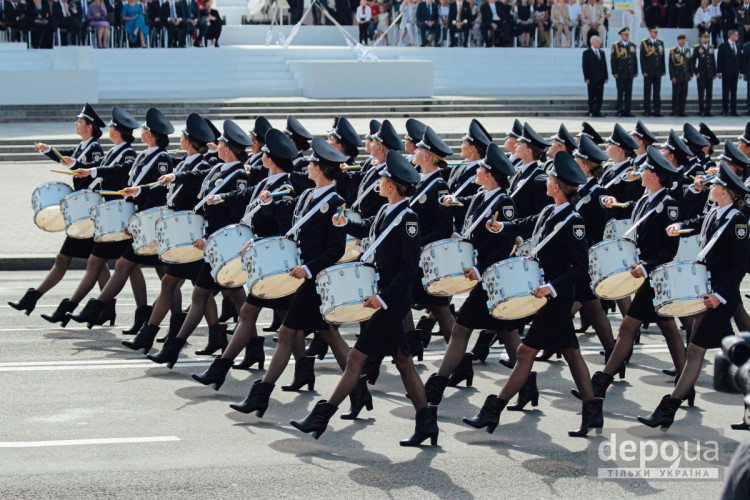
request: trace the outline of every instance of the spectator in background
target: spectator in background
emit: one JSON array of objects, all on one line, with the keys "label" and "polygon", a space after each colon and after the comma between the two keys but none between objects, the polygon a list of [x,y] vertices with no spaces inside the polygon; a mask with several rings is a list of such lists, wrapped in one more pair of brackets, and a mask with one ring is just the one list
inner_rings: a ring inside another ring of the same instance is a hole
[{"label": "spectator in background", "polygon": [[732,0],[723,0],[719,5],[721,16],[721,23],[723,38],[726,40],[728,36],[728,31],[731,29],[737,29],[736,12]]},{"label": "spectator in background", "polygon": [[4,19],[6,27],[12,30],[10,34],[10,41],[20,42],[26,25],[25,20],[27,5],[19,0],[5,0],[4,9]]},{"label": "spectator in background", "polygon": [[741,70],[741,61],[743,61],[742,48],[738,43],[738,31],[733,29],[728,32],[728,39],[720,45],[717,58],[717,70],[718,78],[722,80],[722,115],[738,116],[736,104],[736,96],[738,80]]},{"label": "spectator in background", "polygon": [[718,36],[721,30],[721,11],[719,3],[719,0],[711,0],[711,4],[707,8],[708,12],[711,17],[711,22],[709,27],[709,31],[711,34],[711,39],[714,46],[718,45]]},{"label": "spectator in background", "polygon": [[[129,43],[133,45],[139,42],[142,49],[147,47],[146,41],[148,37],[149,29],[146,25],[141,4],[136,2],[136,0],[129,0],[123,6],[121,18],[125,27],[129,39]],[[154,0],[149,6],[154,4],[158,7],[158,0]],[[152,18],[152,23],[155,21]]]},{"label": "spectator in background", "polygon": [[185,7],[183,3],[176,0],[166,0],[161,7],[161,17],[164,21],[167,33],[169,47],[184,47],[187,30],[186,16]]},{"label": "spectator in background", "polygon": [[605,28],[604,24],[605,18],[604,5],[596,3],[596,0],[589,0],[582,8],[582,15],[581,19],[582,29],[582,37],[585,41],[585,45],[589,46],[590,37],[598,35],[602,41],[605,35]]},{"label": "spectator in background", "polygon": [[566,48],[571,48],[571,23],[569,15],[569,6],[565,0],[556,0],[551,9],[551,21],[553,32],[556,32],[556,46],[561,47],[561,38],[563,34],[566,39]]},{"label": "spectator in background", "polygon": [[289,24],[294,25],[298,23],[301,19],[304,12],[304,0],[288,0],[289,10]]},{"label": "spectator in background", "polygon": [[51,17],[53,30],[61,30],[59,43],[62,45],[75,45],[79,43],[79,38],[82,34],[82,25],[80,20],[76,17],[77,11],[77,5],[68,3],[68,0],[53,0],[51,7]]},{"label": "spectator in background", "polygon": [[739,5],[736,11],[736,18],[738,26],[739,38],[741,44],[750,41],[750,0],[744,0],[744,2]]},{"label": "spectator in background", "polygon": [[451,47],[457,46],[457,36],[460,32],[463,36],[463,46],[467,47],[469,43],[471,24],[473,19],[471,6],[467,0],[457,0],[450,3],[449,10],[449,20],[450,42]]},{"label": "spectator in background", "polygon": [[[164,26],[164,20],[162,17],[160,0],[145,0],[149,2],[145,8],[147,12],[148,26],[152,33],[156,36],[159,34]],[[123,13],[123,23],[126,23],[125,16]],[[148,35],[148,30],[146,30],[146,34]]]},{"label": "spectator in background", "polygon": [[94,0],[89,7],[88,11],[87,20],[88,25],[96,34],[98,48],[107,48],[110,32],[110,24],[107,20],[107,15],[108,13],[102,0]]},{"label": "spectator in background", "polygon": [[596,117],[602,116],[601,109],[604,85],[608,82],[608,74],[605,51],[601,49],[601,39],[597,36],[593,36],[590,41],[590,48],[584,50],[582,57],[582,67],[584,80],[587,85],[589,116]]},{"label": "spectator in background", "polygon": [[668,26],[671,28],[686,28],[690,27],[690,12],[686,0],[668,0],[667,5],[667,16]]},{"label": "spectator in background", "polygon": [[712,21],[712,17],[709,11],[709,0],[701,0],[701,4],[696,11],[693,17],[693,23],[695,28],[698,29],[699,33],[706,32],[710,33]]},{"label": "spectator in background", "polygon": [[646,26],[666,26],[666,0],[644,0],[644,19]]},{"label": "spectator in background", "polygon": [[472,21],[470,30],[472,41],[470,41],[469,46],[480,46],[482,42],[481,19],[481,13],[480,6],[477,2],[477,0],[468,0],[469,4],[471,7],[472,17]]},{"label": "spectator in background", "polygon": [[367,5],[367,0],[360,0],[360,5],[356,12],[356,20],[359,31],[359,43],[363,45],[367,45],[369,38],[369,27],[371,19],[371,9],[369,5]]},{"label": "spectator in background", "polygon": [[416,16],[417,6],[415,0],[404,0],[399,7],[399,11],[402,16],[400,22],[401,37],[398,43],[399,46],[403,45],[405,39],[408,35],[409,40],[407,44],[411,46],[417,44],[416,31]]},{"label": "spectator in background", "polygon": [[[379,12],[378,21],[375,40],[376,40],[383,36],[384,45],[390,45],[389,42],[388,36],[386,32],[390,24],[390,4],[384,3],[379,6]],[[446,1],[448,0],[441,0]]]},{"label": "spectator in background", "polygon": [[218,41],[222,31],[223,22],[217,10],[213,9],[212,4],[212,0],[204,0],[204,10],[206,17],[206,21],[208,24],[205,37],[207,45],[210,40],[213,44],[218,49],[219,45]]},{"label": "spectator in background", "polygon": [[420,31],[421,41],[421,45],[422,47],[426,46],[429,34],[434,41],[439,36],[438,13],[437,6],[435,6],[433,0],[427,0],[418,4],[417,9],[417,24]]},{"label": "spectator in background", "polygon": [[46,0],[34,0],[28,2],[25,16],[26,28],[30,32],[32,48],[52,48],[52,37],[53,31],[51,15],[49,4]]},{"label": "spectator in background", "polygon": [[209,24],[205,20],[204,14],[197,1],[198,0],[185,0],[187,34],[191,36],[195,35],[195,40],[193,44],[196,47],[201,47],[203,43],[203,39]]},{"label": "spectator in background", "polygon": [[533,8],[534,10],[534,19],[536,26],[537,47],[543,47],[547,46],[547,41],[546,34],[550,27],[550,8],[547,3],[547,0],[536,0]]},{"label": "spectator in background", "polygon": [[577,46],[581,36],[582,24],[582,7],[578,0],[569,0],[568,10],[572,33]]},{"label": "spectator in background", "polygon": [[486,47],[503,46],[502,37],[502,22],[501,13],[496,0],[482,0],[480,6],[482,35]]},{"label": "spectator in background", "polygon": [[376,0],[370,0],[369,5],[371,8],[371,18],[369,26],[369,38],[374,41],[379,19],[379,10],[380,6]]},{"label": "spectator in background", "polygon": [[533,16],[534,10],[529,1],[530,0],[520,0],[516,5],[516,9],[515,16],[517,20],[517,24],[516,33],[519,37],[520,47],[530,47],[530,39],[535,27],[533,23]]}]

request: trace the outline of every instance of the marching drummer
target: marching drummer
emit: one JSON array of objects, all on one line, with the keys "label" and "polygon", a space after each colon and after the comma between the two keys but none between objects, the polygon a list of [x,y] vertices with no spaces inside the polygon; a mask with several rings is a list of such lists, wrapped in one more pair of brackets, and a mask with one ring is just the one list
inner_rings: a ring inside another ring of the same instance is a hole
[{"label": "marching drummer", "polygon": [[579,144],[582,137],[586,136],[593,141],[595,145],[599,145],[605,142],[601,135],[587,122],[583,120],[581,130],[576,136],[579,142]]},{"label": "marching drummer", "polygon": [[364,377],[360,375],[368,356],[387,354],[393,356],[405,387],[416,410],[416,429],[412,438],[399,442],[403,446],[418,446],[428,437],[435,446],[438,439],[437,408],[427,406],[424,387],[414,366],[402,325],[402,320],[412,304],[412,288],[417,274],[420,246],[420,231],[418,217],[409,207],[407,199],[414,191],[420,176],[411,164],[395,151],[389,151],[386,158],[387,166],[380,170],[379,195],[388,199],[388,204],[382,207],[376,215],[360,223],[333,216],[333,225],[344,227],[356,237],[363,237],[369,233],[374,239],[374,262],[379,275],[377,296],[367,297],[364,305],[376,310],[348,355],[344,374],[329,399],[319,401],[304,420],[290,422],[294,427],[317,438],[326,430],[329,421],[347,395],[352,394],[352,413],[358,413],[362,406],[369,404],[371,409],[371,397],[364,399],[360,392],[366,386]]},{"label": "marching drummer", "polygon": [[514,119],[514,122],[510,131],[507,132],[505,136],[503,148],[506,150],[506,154],[514,167],[515,170],[521,166],[521,160],[515,157],[515,150],[517,145],[517,141],[521,136],[523,132],[523,124],[518,119]]},{"label": "marching drummer", "polygon": [[[461,230],[462,237],[471,242],[477,253],[477,267],[464,270],[472,281],[481,281],[481,273],[496,262],[507,259],[510,255],[516,240],[513,236],[502,232],[496,235],[486,230],[484,220],[497,214],[499,220],[508,222],[515,218],[515,205],[506,192],[508,180],[515,172],[511,162],[496,144],[491,143],[487,150],[487,156],[478,163],[477,182],[483,189],[468,200],[468,214]],[[473,287],[459,310],[445,355],[438,372],[430,376],[425,385],[426,397],[430,404],[439,404],[446,386],[455,387],[465,379],[470,387],[473,378],[472,355],[466,353],[469,337],[474,329],[484,329],[491,339],[485,342],[486,348],[482,360],[486,358],[490,343],[497,335],[504,344],[513,365],[520,341],[516,329],[516,322],[499,320],[491,316],[487,304],[488,298],[484,287],[480,283]],[[458,199],[453,195],[442,200],[448,208]]]},{"label": "marching drummer", "polygon": [[703,213],[707,204],[708,194],[708,190],[698,190],[691,189],[697,176],[705,176],[706,157],[704,151],[710,145],[709,140],[689,123],[685,123],[683,127],[683,133],[682,138],[691,152],[692,156],[689,164],[684,172],[686,179],[686,183],[683,187],[684,194],[682,206],[683,216],[687,219],[693,218]]},{"label": "marching drummer", "polygon": [[615,124],[613,131],[607,140],[606,153],[613,163],[604,171],[600,183],[608,195],[617,199],[620,204],[626,206],[614,207],[608,207],[608,215],[615,219],[629,219],[632,212],[633,204],[643,195],[643,189],[640,182],[627,174],[635,172],[633,166],[639,144],[620,124]]},{"label": "marching drummer", "polygon": [[265,137],[267,133],[272,127],[268,119],[263,116],[259,116],[255,120],[253,129],[249,133],[251,140],[251,154],[245,163],[246,165],[245,170],[249,176],[250,188],[265,180],[267,174],[262,162],[263,153],[262,148],[265,143]]},{"label": "marching drummer", "polygon": [[[206,220],[205,237],[195,241],[192,246],[204,250],[205,241],[210,235],[227,225],[238,221],[235,208],[226,204],[205,205],[208,198],[213,195],[238,189],[247,189],[248,178],[243,164],[247,159],[246,149],[252,141],[237,124],[230,120],[225,120],[223,124],[223,134],[219,139],[219,156],[225,162],[212,168],[204,178],[198,195],[201,200],[194,210],[203,214]],[[242,286],[231,288],[220,286],[211,274],[211,265],[203,259],[195,281],[189,312],[176,336],[168,338],[159,352],[153,355],[149,354],[147,358],[159,364],[166,364],[171,369],[178,359],[180,351],[203,317],[210,297],[220,291],[232,301],[238,311],[245,301],[245,292]],[[208,346],[195,354],[213,355],[217,350],[224,350],[228,344],[226,336],[226,325],[219,323],[217,318],[215,324],[209,323]],[[165,183],[168,178],[161,178]]]},{"label": "marching drummer", "polygon": [[[359,187],[363,178],[372,166],[374,157],[370,156],[358,166],[356,160],[359,154],[359,149],[363,144],[359,136],[347,118],[343,117],[335,117],[332,129],[328,132],[328,142],[347,158],[344,163],[347,168],[338,178],[336,182],[336,190],[346,201],[347,206],[352,207],[358,197]],[[381,122],[374,120],[370,120],[369,127],[369,134],[366,134],[365,148],[366,152],[371,154],[371,146],[375,142],[372,138],[382,126]]]},{"label": "marching drummer", "polygon": [[[478,120],[472,119],[467,133],[462,139],[461,151],[460,155],[466,162],[453,167],[447,182],[450,193],[457,197],[463,196],[468,197],[476,193],[479,187],[475,182],[479,162],[485,157],[487,148],[493,139]],[[466,212],[466,207],[459,207],[453,210],[453,215],[456,225],[462,225]]]},{"label": "marching drummer", "polygon": [[208,150],[204,157],[204,158],[209,165],[213,166],[221,162],[220,158],[218,156],[218,139],[222,135],[218,128],[214,125],[210,119],[204,117],[204,119],[211,129],[214,135],[214,140],[207,144]]},{"label": "marching drummer", "polygon": [[516,206],[518,218],[522,218],[537,214],[547,205],[546,175],[540,166],[539,161],[544,161],[546,148],[551,145],[526,122],[523,127],[523,133],[517,140],[515,155],[520,161],[520,166],[515,174],[510,180],[509,193]]},{"label": "marching drummer", "polygon": [[684,210],[682,206],[684,201],[684,190],[693,182],[685,174],[692,164],[692,158],[693,154],[688,147],[685,142],[674,130],[670,130],[667,140],[661,146],[661,153],[679,172],[673,176],[673,182],[671,186],[666,186],[670,194],[680,205],[681,210]]},{"label": "marching drummer", "polygon": [[289,115],[287,118],[285,133],[289,139],[293,142],[297,150],[297,155],[293,161],[293,170],[289,173],[291,185],[296,193],[301,193],[305,190],[314,186],[314,185],[307,175],[307,163],[304,154],[310,147],[310,142],[314,136],[293,116]]},{"label": "marching drummer", "polygon": [[573,204],[578,201],[578,187],[586,181],[584,173],[570,154],[560,151],[555,155],[554,166],[547,180],[547,192],[554,201],[554,209],[512,222],[486,221],[486,228],[494,232],[506,232],[513,237],[517,235],[529,236],[535,227],[541,227],[540,239],[531,254],[539,259],[545,278],[550,281],[534,290],[534,297],[548,299],[548,303],[536,313],[527,334],[518,349],[516,362],[511,374],[498,395],[489,395],[478,414],[472,418],[464,418],[463,422],[478,429],[485,428],[491,434],[499,423],[500,415],[514,394],[519,393],[517,408],[521,409],[529,400],[534,406],[538,397],[535,373],[531,371],[538,350],[560,350],[568,363],[571,373],[583,396],[583,414],[580,428],[568,434],[574,437],[584,437],[591,428],[602,429],[602,399],[594,397],[592,386],[588,378],[589,371],[581,355],[570,312],[573,305],[575,284],[581,282],[587,273],[588,263],[586,231],[583,219],[575,211]]},{"label": "marching drummer", "polygon": [[[172,170],[172,160],[167,150],[169,143],[168,135],[175,131],[170,121],[157,108],[148,108],[145,121],[141,127],[141,140],[147,146],[146,150],[140,152],[132,164],[127,180],[127,187],[122,190],[124,197],[131,197],[137,212],[165,205],[166,188],[162,186],[148,189],[145,185],[156,182],[158,178]],[[78,315],[67,314],[74,321],[91,325],[100,325],[109,320],[115,320],[115,298],[121,291],[129,277],[138,266],[154,266],[161,277],[164,267],[156,255],[144,256],[136,254],[131,244],[127,246],[115,265],[115,271],[100,294],[96,299],[90,299]],[[136,334],[142,323],[148,319],[148,313],[144,313],[145,309],[140,309],[134,325],[128,332]],[[148,306],[146,293],[135,296],[137,308],[143,308]]]},{"label": "marching drummer", "polygon": [[[405,151],[408,153],[407,159],[410,163],[415,164],[414,157],[418,148],[417,143],[421,140],[425,133],[426,125],[422,122],[413,118],[408,118],[405,123],[406,133],[403,139]],[[440,172],[442,176],[447,177],[449,173],[444,167]]]},{"label": "marching drummer", "polygon": [[578,147],[578,144],[575,137],[568,131],[564,124],[561,124],[558,132],[549,139],[551,145],[547,151],[547,160],[542,167],[545,173],[553,167],[554,163],[554,155],[559,151],[565,151],[572,155]]},{"label": "marching drummer", "polygon": [[703,150],[703,155],[698,155],[702,160],[704,171],[712,170],[717,168],[716,163],[711,158],[714,152],[714,148],[720,144],[720,141],[712,130],[703,122],[699,122],[699,133],[704,136],[709,143]]},{"label": "marching drummer", "polygon": [[[723,336],[732,334],[731,319],[741,301],[740,284],[746,272],[750,247],[748,240],[748,220],[741,210],[744,198],[750,191],[726,163],[722,162],[718,174],[712,181],[709,199],[717,205],[706,214],[680,223],[672,224],[665,229],[670,237],[678,236],[682,230],[691,230],[701,237],[701,251],[697,257],[698,261],[705,263],[708,268],[711,293],[703,296],[707,310],[695,317],[694,326],[687,350],[687,361],[672,393],[664,396],[655,411],[649,417],[638,417],[639,421],[651,427],[669,428],[682,401],[686,399],[691,406],[695,395],[694,385],[700,374],[702,364],[707,349],[720,347]],[[732,428],[746,428],[745,423],[732,426]]]}]

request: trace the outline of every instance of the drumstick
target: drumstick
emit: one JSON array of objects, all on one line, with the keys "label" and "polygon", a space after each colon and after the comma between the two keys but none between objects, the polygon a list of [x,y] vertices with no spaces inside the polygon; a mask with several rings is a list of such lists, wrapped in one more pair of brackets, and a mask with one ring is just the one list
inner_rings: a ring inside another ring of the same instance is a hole
[{"label": "drumstick", "polygon": [[345,202],[340,208],[339,212],[336,219],[338,221],[336,222],[340,222],[346,207],[346,206]]},{"label": "drumstick", "polygon": [[266,196],[271,197],[281,196],[287,194],[288,194],[292,191],[287,189],[288,190],[279,191],[274,193],[270,193],[269,195]]},{"label": "drumstick", "polygon": [[706,185],[707,184],[716,177],[716,174],[712,174],[714,175],[711,175],[702,180],[701,183],[702,185]]},{"label": "drumstick", "polygon": [[622,208],[627,208],[629,205],[626,203],[620,203],[614,202],[616,203],[611,203],[612,208],[613,207]]},{"label": "drumstick", "polygon": [[362,167],[359,165],[351,165],[347,166],[341,167],[342,170],[360,170]]},{"label": "drumstick", "polygon": [[490,228],[491,226],[492,228],[497,221],[498,215],[499,217],[499,213],[497,210],[494,214],[490,224]]},{"label": "drumstick", "polygon": [[213,204],[217,204],[222,203],[225,201],[223,198],[219,198],[219,199],[213,201]]},{"label": "drumstick", "polygon": [[65,174],[72,175],[76,176],[76,172],[60,170],[52,169],[51,172]]},{"label": "drumstick", "polygon": [[65,163],[64,157],[54,148],[52,148],[52,152],[59,158],[61,162]]},{"label": "drumstick", "polygon": [[172,150],[168,150],[168,153],[173,154],[179,153],[181,152],[185,152],[185,150],[179,149],[174,149]]},{"label": "drumstick", "polygon": [[126,194],[122,191],[112,191],[98,190],[97,193],[104,195],[124,195]]},{"label": "drumstick", "polygon": [[[641,172],[634,172],[632,175],[633,179],[636,179],[641,177]],[[623,180],[628,180],[628,173],[623,174],[622,177]]]},{"label": "drumstick", "polygon": [[464,205],[464,204],[458,201],[449,201],[449,205],[463,207]]},{"label": "drumstick", "polygon": [[687,228],[685,229],[681,229],[674,231],[674,234],[688,234],[693,232],[693,229]]},{"label": "drumstick", "polygon": [[156,182],[148,185],[150,189],[153,189],[164,185],[164,184],[160,182]]}]

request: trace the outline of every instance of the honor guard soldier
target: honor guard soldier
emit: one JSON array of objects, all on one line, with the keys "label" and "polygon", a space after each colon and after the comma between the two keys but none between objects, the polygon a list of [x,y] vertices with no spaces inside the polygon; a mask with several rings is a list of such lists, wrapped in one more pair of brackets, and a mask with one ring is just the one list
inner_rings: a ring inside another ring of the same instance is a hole
[{"label": "honor guard soldier", "polygon": [[688,87],[688,83],[692,78],[692,65],[690,49],[685,47],[686,35],[681,34],[677,36],[678,46],[671,49],[669,55],[669,73],[672,84],[672,116],[686,116],[685,107],[687,99]]},{"label": "honor guard soldier", "polygon": [[713,81],[717,77],[715,53],[714,47],[710,43],[710,35],[707,31],[700,34],[700,43],[696,45],[693,50],[692,65],[692,72],[696,79],[697,84],[699,107],[699,113],[703,116],[712,116],[711,112]]},{"label": "honor guard soldier", "polygon": [[640,47],[640,56],[641,72],[644,78],[644,110],[645,116],[661,116],[661,99],[660,94],[662,77],[666,75],[665,53],[663,40],[657,38],[658,30],[656,26],[649,28],[649,37],[642,41]]},{"label": "honor guard soldier", "polygon": [[287,118],[286,128],[284,132],[292,141],[296,146],[298,153],[293,161],[294,169],[290,174],[290,180],[295,193],[301,193],[308,188],[313,187],[314,183],[308,178],[307,171],[307,166],[308,162],[305,159],[304,154],[310,147],[310,142],[314,136],[293,116],[289,115]]},{"label": "honor guard soldier", "polygon": [[547,177],[538,161],[545,159],[545,151],[551,144],[533,130],[529,123],[524,123],[523,134],[518,140],[518,144],[516,148],[516,155],[522,164],[510,180],[509,193],[516,206],[516,211],[519,218],[527,217],[539,213],[542,208],[547,205],[548,200],[546,187]]},{"label": "honor guard soldier", "polygon": [[617,116],[632,117],[631,107],[633,79],[637,76],[638,70],[638,64],[635,44],[629,41],[629,28],[623,28],[618,32],[621,38],[612,45],[610,58],[611,72],[616,81],[617,91]]}]

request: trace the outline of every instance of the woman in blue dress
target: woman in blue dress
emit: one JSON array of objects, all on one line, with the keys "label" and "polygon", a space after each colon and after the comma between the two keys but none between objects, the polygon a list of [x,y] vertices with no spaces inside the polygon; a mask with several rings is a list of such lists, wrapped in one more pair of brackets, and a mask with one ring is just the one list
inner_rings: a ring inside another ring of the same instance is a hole
[{"label": "woman in blue dress", "polygon": [[127,31],[130,43],[133,44],[140,40],[141,47],[146,48],[147,46],[145,37],[148,37],[148,28],[146,24],[141,3],[136,4],[136,0],[129,0],[123,4],[122,15],[122,20]]}]

